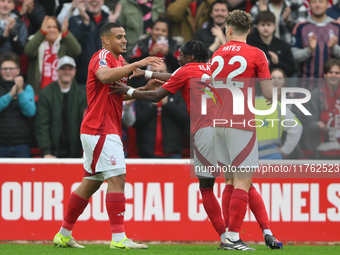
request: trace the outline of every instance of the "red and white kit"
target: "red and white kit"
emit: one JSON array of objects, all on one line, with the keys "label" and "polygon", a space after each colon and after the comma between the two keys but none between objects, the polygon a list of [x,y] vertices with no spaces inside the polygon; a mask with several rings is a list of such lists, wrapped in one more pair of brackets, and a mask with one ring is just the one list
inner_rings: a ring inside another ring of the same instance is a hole
[{"label": "red and white kit", "polygon": [[[124,59],[121,55],[117,61],[108,50],[102,49],[94,54],[89,64],[89,69],[86,89],[87,93],[88,108],[81,126],[81,139],[84,151],[85,163],[84,161],[85,176],[90,176],[96,174],[94,173],[117,169],[115,175],[119,175],[125,173],[125,161],[121,139],[121,123],[123,99],[123,94],[109,94],[110,91],[109,84],[104,84],[97,79],[96,73],[99,68],[107,67],[112,68],[125,66],[123,63]],[[124,77],[120,80],[126,84],[127,77]]]},{"label": "red and white kit", "polygon": [[[254,114],[249,111],[248,104],[248,99],[247,92],[249,87],[252,87],[252,98],[254,103],[255,83],[257,78],[260,80],[271,79],[267,59],[264,53],[259,49],[242,42],[234,41],[230,41],[218,49],[213,55],[211,62],[211,69],[212,83],[221,99],[222,105],[218,104],[215,110],[214,119],[227,120],[223,125],[221,120],[214,125],[213,132],[218,162],[223,165],[239,167],[244,166],[258,166],[258,160],[257,143],[256,136],[255,127],[249,126],[248,121],[255,118]],[[244,115],[233,115],[233,100],[238,100],[244,106]],[[231,90],[235,92],[233,97]],[[241,99],[243,95],[243,104]]]},{"label": "red and white kit", "polygon": [[[191,133],[193,138],[194,148],[194,158],[195,170],[200,169],[195,166],[216,166],[216,157],[214,151],[214,145],[212,140],[211,127],[211,120],[214,105],[212,100],[207,100],[207,115],[201,115],[201,96],[205,93],[202,89],[207,89],[205,84],[209,84],[210,78],[210,65],[206,63],[189,63],[177,69],[166,83],[162,87],[174,95],[179,90],[181,90],[182,95],[186,103],[188,112],[189,112],[191,123]],[[200,176],[211,177],[210,173],[196,172],[196,174]]]}]

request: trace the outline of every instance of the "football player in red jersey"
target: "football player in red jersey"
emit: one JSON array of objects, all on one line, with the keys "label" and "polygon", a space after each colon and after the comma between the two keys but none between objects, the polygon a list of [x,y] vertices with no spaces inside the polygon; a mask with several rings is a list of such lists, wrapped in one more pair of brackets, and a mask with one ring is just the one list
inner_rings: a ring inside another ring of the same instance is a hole
[{"label": "football player in red jersey", "polygon": [[[251,16],[243,11],[235,10],[226,17],[226,27],[227,43],[223,45],[213,54],[211,62],[211,76],[212,84],[223,103],[216,106],[212,129],[218,165],[232,171],[224,171],[226,184],[222,197],[222,207],[225,224],[228,229],[226,242],[223,248],[230,250],[255,250],[246,245],[239,237],[239,232],[247,209],[249,197],[248,192],[253,196],[252,200],[262,202],[262,206],[251,209],[266,211],[261,197],[251,185],[253,171],[240,171],[245,168],[253,169],[258,167],[258,151],[255,127],[247,124],[256,117],[248,108],[248,88],[252,88],[252,101],[254,101],[255,82],[258,78],[264,96],[270,100],[272,93],[272,83],[267,60],[265,54],[257,48],[246,44],[246,39],[251,26]],[[270,231],[268,222],[268,232],[265,236],[266,244],[271,248],[281,248],[282,244],[274,237]],[[257,217],[261,225],[261,218]],[[255,199],[254,193],[258,195]]]},{"label": "football player in red jersey", "polygon": [[[221,236],[221,244],[219,248],[225,248],[226,234],[220,212],[220,207],[213,193],[213,187],[215,180],[214,176],[210,173],[206,171],[207,167],[216,165],[215,148],[211,138],[211,131],[210,126],[214,112],[214,107],[210,99],[207,103],[207,115],[201,115],[201,94],[196,92],[201,90],[196,89],[204,85],[208,84],[204,82],[210,80],[210,65],[205,63],[207,58],[205,53],[206,47],[199,41],[192,40],[183,45],[180,50],[179,63],[181,67],[172,74],[157,73],[136,69],[131,77],[144,75],[149,78],[153,78],[164,81],[169,81],[156,91],[136,91],[132,88],[128,87],[121,83],[117,83],[111,86],[114,92],[124,94],[128,93],[135,98],[157,102],[170,93],[176,93],[180,88],[187,105],[191,121],[191,130],[194,146],[194,159],[195,171],[198,178],[204,207],[210,220],[216,231]],[[274,238],[270,231],[268,216],[261,196],[252,185],[249,192],[250,206],[260,226],[271,234],[266,236],[266,242],[267,246],[273,249],[277,249],[281,243]],[[225,202],[230,196],[233,190],[233,185],[227,185],[222,195]],[[228,226],[229,219],[228,212],[229,208],[223,211],[226,218],[224,223]],[[227,184],[231,180],[227,179]]]},{"label": "football player in red jersey", "polygon": [[148,57],[127,66],[121,54],[126,52],[126,36],[124,28],[114,22],[108,22],[101,27],[100,34],[103,48],[94,54],[89,64],[87,86],[86,84],[88,108],[81,126],[81,140],[84,152],[84,176],[82,182],[70,196],[61,229],[55,236],[53,241],[56,246],[63,247],[68,247],[85,248],[76,243],[72,235],[72,230],[78,218],[84,210],[94,192],[98,190],[105,179],[108,183],[108,187],[106,197],[106,207],[110,221],[112,236],[110,248],[115,249],[144,249],[149,248],[145,245],[136,243],[126,237],[124,227],[124,221],[125,201],[124,190],[126,169],[122,143],[121,140],[121,124],[123,95],[115,94],[109,94],[110,89],[109,85],[119,80],[126,84],[128,74],[138,67],[143,67],[150,64],[155,65],[163,61],[157,57]]},{"label": "football player in red jersey", "polygon": [[205,169],[210,166],[216,166],[216,159],[211,131],[211,117],[213,114],[213,107],[212,100],[208,100],[207,105],[207,115],[201,115],[201,100],[202,90],[198,87],[205,88],[210,82],[210,65],[206,62],[208,58],[208,48],[201,42],[196,40],[192,40],[185,43],[180,49],[180,54],[178,58],[180,66],[174,73],[170,74],[158,73],[136,69],[133,76],[139,76],[144,75],[149,78],[154,78],[159,80],[166,81],[161,87],[156,90],[150,91],[138,91],[119,82],[112,86],[113,92],[126,94],[134,98],[157,102],[169,94],[174,94],[180,89],[190,115],[191,125],[191,132],[194,142],[194,158],[195,172],[199,180],[199,185],[204,207],[209,218],[213,226],[221,239],[221,244],[225,243],[226,235],[225,228],[222,217],[220,206],[213,192],[213,186],[215,181],[215,177]]}]

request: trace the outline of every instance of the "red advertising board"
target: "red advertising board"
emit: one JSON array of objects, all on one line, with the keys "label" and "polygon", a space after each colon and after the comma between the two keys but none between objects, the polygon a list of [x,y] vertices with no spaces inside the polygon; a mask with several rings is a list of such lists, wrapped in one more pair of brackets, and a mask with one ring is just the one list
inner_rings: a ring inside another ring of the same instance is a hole
[{"label": "red advertising board", "polygon": [[[218,241],[219,238],[209,221],[203,207],[198,188],[198,182],[196,178],[190,178],[190,165],[188,160],[133,160],[127,160],[127,172],[125,192],[126,199],[125,226],[127,235],[135,240],[154,241]],[[26,160],[1,160],[0,197],[0,223],[1,229],[7,231],[0,231],[0,240],[51,240],[55,234],[59,230],[70,192],[78,185],[82,178],[83,171],[81,160],[58,160],[28,159]],[[271,228],[274,234],[282,241],[340,241],[340,179],[332,178],[303,178],[253,178],[254,185],[262,195],[271,221]],[[105,206],[105,196],[107,184],[103,183],[102,187],[92,197],[88,206],[77,222],[72,235],[78,240],[110,240],[111,236],[109,224]],[[262,234],[252,214],[248,212],[243,223],[241,238],[246,241],[263,241]],[[218,178],[215,185],[215,193],[219,201],[224,187],[223,179]],[[285,161],[272,161],[273,165],[286,164]]]}]

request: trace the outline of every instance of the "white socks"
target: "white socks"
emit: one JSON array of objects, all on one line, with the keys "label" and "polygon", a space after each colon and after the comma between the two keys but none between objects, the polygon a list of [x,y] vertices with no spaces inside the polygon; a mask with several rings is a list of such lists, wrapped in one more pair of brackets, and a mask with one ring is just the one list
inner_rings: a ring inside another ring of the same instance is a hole
[{"label": "white socks", "polygon": [[223,243],[225,243],[226,239],[226,232],[224,232],[224,233],[220,235],[221,241]]},{"label": "white socks", "polygon": [[264,229],[263,232],[263,236],[264,238],[266,234],[267,236],[267,234],[273,236],[273,235],[270,229]]},{"label": "white socks", "polygon": [[227,232],[227,237],[229,240],[234,242],[239,240],[240,239],[239,234],[238,232]]},{"label": "white socks", "polygon": [[112,239],[115,243],[119,243],[121,241],[126,237],[125,232],[120,232],[122,233],[112,233]]},{"label": "white socks", "polygon": [[72,232],[73,231],[70,231],[62,227],[61,228],[59,232],[60,234],[66,237],[67,237],[71,236]]}]

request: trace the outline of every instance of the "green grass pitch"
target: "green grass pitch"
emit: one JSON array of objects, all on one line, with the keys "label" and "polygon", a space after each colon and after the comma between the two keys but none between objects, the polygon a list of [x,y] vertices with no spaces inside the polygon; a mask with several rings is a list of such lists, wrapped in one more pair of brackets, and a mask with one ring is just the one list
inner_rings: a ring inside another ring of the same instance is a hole
[{"label": "green grass pitch", "polygon": [[55,255],[69,254],[74,255],[79,254],[83,255],[92,254],[90,255],[97,254],[101,255],[110,254],[145,254],[149,255],[158,254],[210,254],[241,254],[249,253],[256,254],[272,254],[292,255],[298,254],[309,255],[340,254],[340,245],[326,246],[328,245],[285,245],[283,250],[271,250],[263,245],[248,245],[258,250],[256,251],[234,251],[218,250],[216,249],[217,245],[149,245],[149,249],[145,250],[111,250],[108,245],[85,245],[86,249],[64,248],[57,248],[50,244],[0,244],[0,254],[23,254],[28,255],[32,254],[37,255],[50,255],[57,254]]}]

